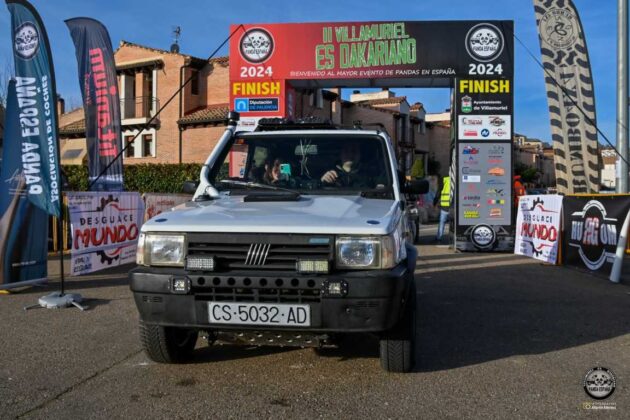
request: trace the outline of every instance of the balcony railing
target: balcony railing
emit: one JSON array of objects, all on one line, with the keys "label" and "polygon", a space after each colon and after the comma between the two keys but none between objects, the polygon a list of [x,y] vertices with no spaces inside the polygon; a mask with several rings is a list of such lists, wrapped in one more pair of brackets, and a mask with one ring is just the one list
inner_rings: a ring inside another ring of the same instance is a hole
[{"label": "balcony railing", "polygon": [[142,96],[142,97],[120,98],[121,106],[121,115],[122,119],[131,119],[144,118],[149,119],[156,113],[159,108],[159,102],[158,98],[150,96]]}]

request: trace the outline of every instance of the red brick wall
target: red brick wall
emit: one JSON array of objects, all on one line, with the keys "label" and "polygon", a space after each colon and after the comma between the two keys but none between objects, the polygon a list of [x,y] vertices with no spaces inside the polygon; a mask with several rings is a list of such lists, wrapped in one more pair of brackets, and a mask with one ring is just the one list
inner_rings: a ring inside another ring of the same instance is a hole
[{"label": "red brick wall", "polygon": [[225,126],[220,125],[215,127],[191,128],[184,130],[183,135],[182,147],[183,151],[183,163],[203,163],[210,153],[225,130]]},{"label": "red brick wall", "polygon": [[418,135],[417,143],[421,142],[424,144],[428,144],[429,155],[431,156],[440,163],[440,175],[444,176],[448,174],[450,162],[450,156],[451,152],[450,147],[450,128],[435,125],[433,126],[427,126],[424,135]]},{"label": "red brick wall", "polygon": [[396,121],[393,114],[386,112],[354,105],[349,107],[344,107],[342,115],[342,125],[352,125],[354,121],[360,120],[365,123],[380,123],[384,125],[387,132],[394,141]]},{"label": "red brick wall", "polygon": [[229,102],[229,64],[214,63],[210,63],[203,68],[200,75],[203,82],[202,87],[205,91],[205,103],[208,105],[225,103]]}]

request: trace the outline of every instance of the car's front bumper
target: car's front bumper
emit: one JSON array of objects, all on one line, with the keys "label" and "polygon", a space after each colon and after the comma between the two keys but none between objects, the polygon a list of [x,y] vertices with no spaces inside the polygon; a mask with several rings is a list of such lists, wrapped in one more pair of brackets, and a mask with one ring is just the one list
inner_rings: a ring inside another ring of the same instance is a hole
[{"label": "car's front bumper", "polygon": [[[137,267],[130,272],[130,286],[142,320],[146,323],[168,326],[226,331],[245,330],[303,330],[316,333],[367,332],[386,331],[394,326],[400,317],[413,275],[417,253],[414,247],[408,247],[408,259],[391,270],[376,270],[348,272],[340,274],[306,276],[295,274],[263,272],[253,273],[209,273],[197,274],[180,269],[167,268]],[[308,304],[311,311],[311,327],[246,326],[240,325],[210,324],[208,311],[209,303],[217,301],[251,303],[255,302]],[[326,281],[343,279],[349,285],[345,297],[328,297],[322,292]],[[171,291],[172,279],[185,277],[190,280],[191,290],[189,294],[177,294]]]}]

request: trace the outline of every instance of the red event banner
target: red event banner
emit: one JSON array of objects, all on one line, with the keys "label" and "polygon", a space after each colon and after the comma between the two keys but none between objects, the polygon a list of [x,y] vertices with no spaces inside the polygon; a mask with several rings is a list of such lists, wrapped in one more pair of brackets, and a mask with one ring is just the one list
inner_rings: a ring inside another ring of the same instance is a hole
[{"label": "red event banner", "polygon": [[512,59],[513,43],[512,39],[513,21],[393,21],[389,22],[359,22],[231,25],[231,31],[237,31],[230,43],[230,80],[266,79],[273,80],[326,79],[420,78],[449,78],[475,75],[511,77],[513,72]]},{"label": "red event banner", "polygon": [[265,24],[231,25],[231,30],[235,35],[230,42],[230,100],[232,108],[247,117],[292,116],[294,101],[293,87],[319,88],[323,86],[337,87],[350,86],[371,86],[375,84],[382,86],[417,86],[450,87],[454,78],[477,76],[511,79],[513,72],[513,21],[393,21],[389,22],[361,22]]}]

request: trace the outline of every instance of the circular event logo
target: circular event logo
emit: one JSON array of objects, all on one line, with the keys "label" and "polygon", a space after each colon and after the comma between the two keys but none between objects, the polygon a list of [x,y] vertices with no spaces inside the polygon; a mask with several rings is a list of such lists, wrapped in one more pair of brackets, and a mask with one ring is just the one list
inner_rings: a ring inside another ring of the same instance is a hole
[{"label": "circular event logo", "polygon": [[541,19],[539,25],[539,32],[546,43],[555,49],[565,49],[573,46],[578,37],[578,23],[576,17],[567,9],[554,8],[545,13]]},{"label": "circular event logo", "polygon": [[465,42],[467,51],[472,58],[478,61],[483,62],[491,61],[502,53],[504,46],[504,39],[500,30],[494,25],[486,23],[482,23],[471,28],[467,34]]},{"label": "circular event logo", "polygon": [[487,249],[492,247],[496,239],[496,235],[494,231],[490,226],[486,225],[477,225],[472,229],[471,236],[471,241],[477,248],[482,249]]},{"label": "circular event logo", "polygon": [[258,64],[263,62],[270,58],[274,49],[274,42],[270,33],[264,29],[260,28],[249,29],[241,38],[240,43],[240,55],[247,61],[254,64]]},{"label": "circular event logo", "polygon": [[585,392],[591,397],[598,400],[606,399],[612,395],[616,387],[616,379],[614,374],[610,369],[603,367],[596,367],[589,370],[585,375],[583,384]]},{"label": "circular event logo", "polygon": [[15,30],[14,46],[16,54],[20,57],[27,60],[32,58],[37,53],[39,46],[39,36],[37,28],[32,22],[25,22]]}]

